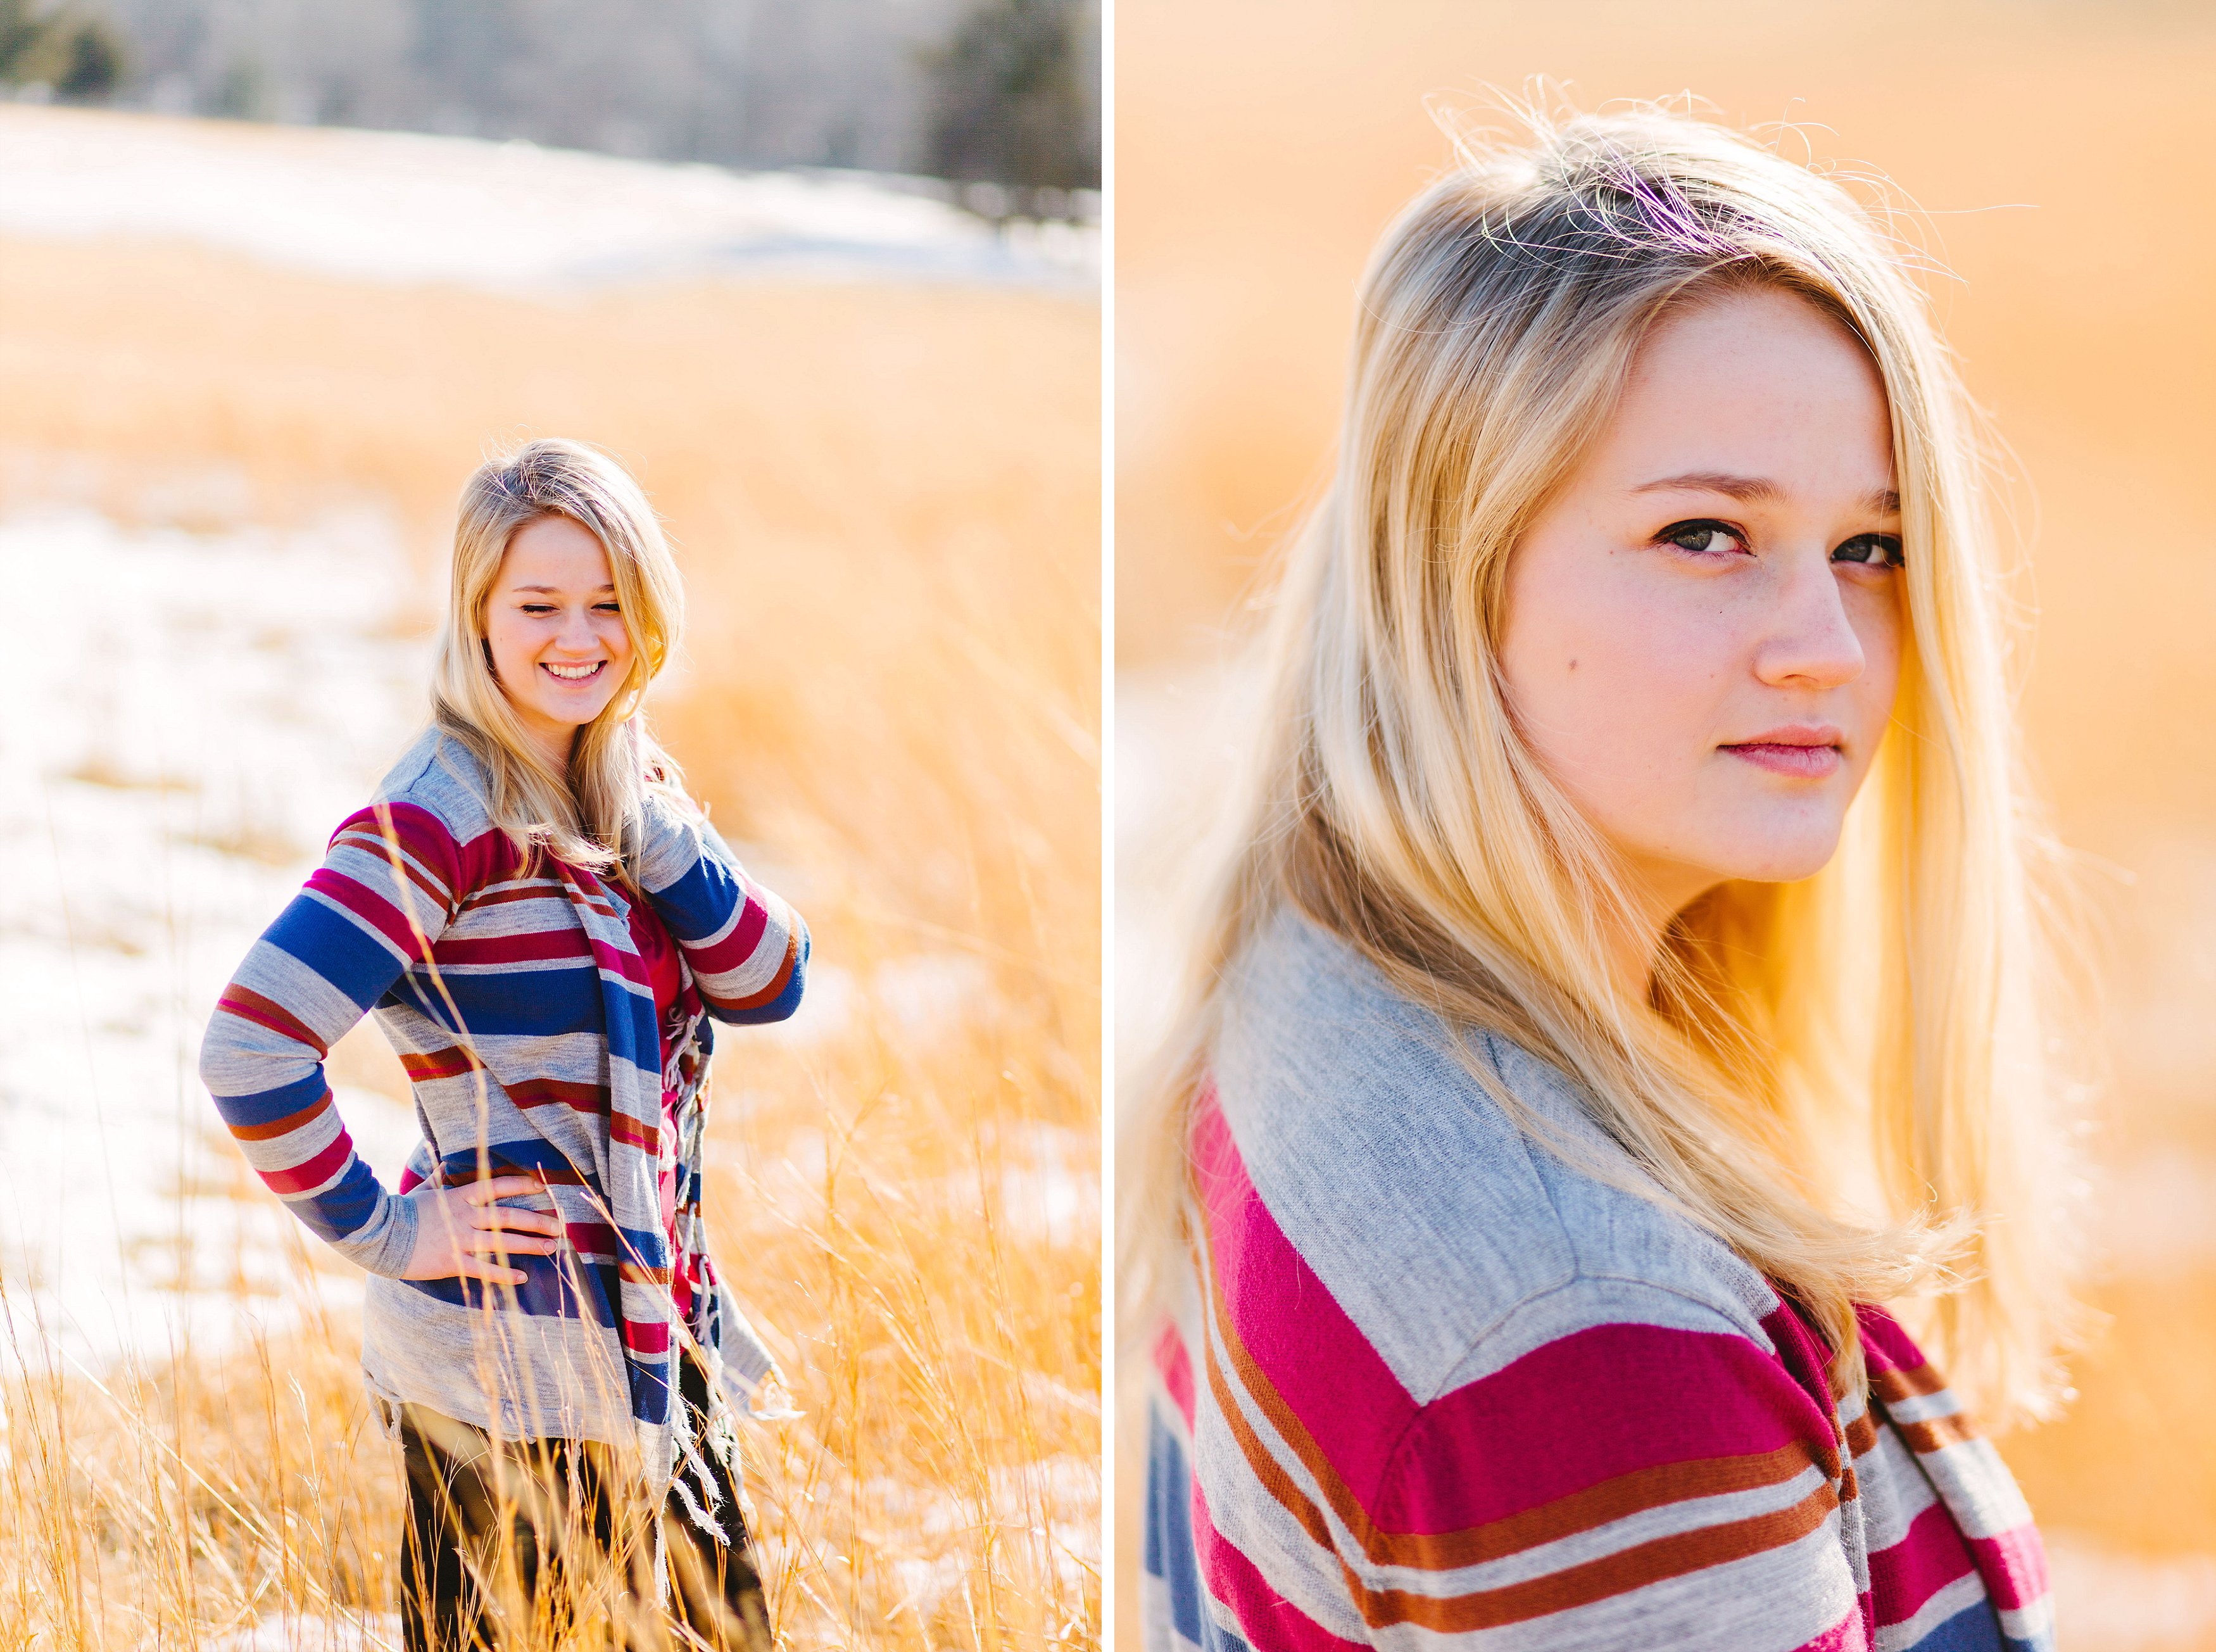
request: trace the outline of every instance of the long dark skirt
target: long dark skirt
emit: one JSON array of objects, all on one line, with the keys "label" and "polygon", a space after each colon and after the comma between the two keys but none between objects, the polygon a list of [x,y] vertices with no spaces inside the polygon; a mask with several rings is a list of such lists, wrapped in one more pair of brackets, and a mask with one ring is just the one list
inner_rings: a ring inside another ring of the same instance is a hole
[{"label": "long dark skirt", "polygon": [[[406,1652],[488,1652],[524,1644],[606,1616],[615,1647],[708,1647],[720,1652],[767,1652],[772,1644],[766,1604],[732,1474],[711,1451],[701,1453],[717,1494],[716,1519],[731,1541],[723,1544],[696,1526],[673,1496],[656,1514],[672,1576],[667,1612],[656,1607],[650,1530],[620,1504],[611,1448],[599,1442],[551,1439],[508,1444],[496,1452],[483,1430],[416,1405],[403,1406],[399,1421],[409,1499],[402,1539],[401,1608]],[[690,1355],[681,1360],[680,1398],[697,1415],[707,1408],[705,1374]]]}]

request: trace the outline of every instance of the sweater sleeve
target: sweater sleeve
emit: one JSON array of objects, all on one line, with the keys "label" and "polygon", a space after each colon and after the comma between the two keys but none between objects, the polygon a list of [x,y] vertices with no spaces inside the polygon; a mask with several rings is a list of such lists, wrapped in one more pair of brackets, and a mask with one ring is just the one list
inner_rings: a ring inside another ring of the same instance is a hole
[{"label": "sweater sleeve", "polygon": [[732,852],[705,819],[650,792],[646,800],[644,843],[640,866],[642,885],[687,961],[709,1014],[720,1021],[744,1024],[778,1021],[791,1016],[800,1002],[809,953],[809,934],[797,914],[780,898],[748,877]]},{"label": "sweater sleeve", "polygon": [[1652,1313],[1619,1299],[1597,1318],[1574,1306],[1593,1287],[1583,1281],[1524,1309],[1487,1344],[1529,1351],[1495,1361],[1417,1410],[1392,1452],[1370,1518],[1353,1522],[1346,1574],[1373,1641],[1403,1646],[1516,1647],[1520,1651],[1636,1644],[1647,1652],[1783,1652],[1840,1644],[1859,1629],[1858,1592],[1837,1530],[1843,1480],[1832,1421],[1777,1357],[1718,1315],[1657,1291]]},{"label": "sweater sleeve", "polygon": [[330,1045],[393,988],[410,964],[423,960],[453,915],[460,876],[459,847],[442,821],[420,806],[397,803],[365,808],[341,823],[322,865],[253,946],[222,995],[203,1041],[199,1069],[218,1110],[254,1168],[306,1226],[342,1254],[372,1273],[398,1278],[411,1259],[416,1240],[415,1207],[384,1187],[354,1148],[334,1105],[323,1064]]}]

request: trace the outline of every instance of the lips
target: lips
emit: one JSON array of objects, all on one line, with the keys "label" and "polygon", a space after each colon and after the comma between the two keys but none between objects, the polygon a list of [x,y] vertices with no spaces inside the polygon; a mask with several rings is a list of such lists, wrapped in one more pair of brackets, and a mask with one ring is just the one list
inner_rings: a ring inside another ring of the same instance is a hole
[{"label": "lips", "polygon": [[601,672],[607,662],[597,661],[571,664],[558,664],[549,662],[540,662],[541,668],[559,682],[572,686],[591,681]]},{"label": "lips", "polygon": [[1791,778],[1821,779],[1836,773],[1843,764],[1843,731],[1831,725],[1790,725],[1767,730],[1745,742],[1727,743],[1719,749],[1773,774]]}]

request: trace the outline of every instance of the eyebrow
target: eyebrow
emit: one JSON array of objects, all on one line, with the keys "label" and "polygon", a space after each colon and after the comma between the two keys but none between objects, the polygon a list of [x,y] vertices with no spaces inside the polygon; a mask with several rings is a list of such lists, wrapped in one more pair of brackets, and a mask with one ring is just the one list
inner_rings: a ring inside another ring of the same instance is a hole
[{"label": "eyebrow", "polygon": [[[512,589],[517,591],[553,595],[563,595],[561,588],[540,584],[518,585]],[[611,583],[600,587],[595,594],[613,592],[615,589]]]},{"label": "eyebrow", "polygon": [[[1713,472],[1696,472],[1650,481],[1631,490],[1634,494],[1653,491],[1696,491],[1717,493],[1749,504],[1776,502],[1784,496],[1784,490],[1770,478]],[[1879,489],[1866,496],[1862,502],[1868,509],[1882,514],[1898,513],[1901,502],[1897,490]]]}]

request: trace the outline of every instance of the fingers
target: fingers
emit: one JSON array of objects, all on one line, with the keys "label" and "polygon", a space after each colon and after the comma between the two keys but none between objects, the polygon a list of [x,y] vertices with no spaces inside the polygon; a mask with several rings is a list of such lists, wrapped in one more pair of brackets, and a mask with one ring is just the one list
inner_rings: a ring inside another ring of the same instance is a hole
[{"label": "fingers", "polygon": [[489,1232],[502,1231],[520,1235],[543,1235],[557,1236],[563,1232],[563,1224],[557,1215],[512,1206],[491,1205],[471,1211],[469,1223],[475,1230]]},{"label": "fingers", "polygon": [[465,1202],[473,1206],[484,1206],[497,1199],[532,1195],[545,1193],[547,1184],[538,1175],[507,1174],[494,1176],[465,1184],[457,1190]]},{"label": "fingers", "polygon": [[476,1279],[489,1283],[521,1285],[526,1280],[526,1273],[487,1256],[465,1253],[457,1255],[454,1276]]},{"label": "fingers", "polygon": [[548,1185],[536,1175],[505,1175],[489,1178],[456,1189],[469,1211],[469,1224],[478,1230],[560,1236],[563,1226],[558,1214],[494,1203],[497,1199],[545,1195]]}]

